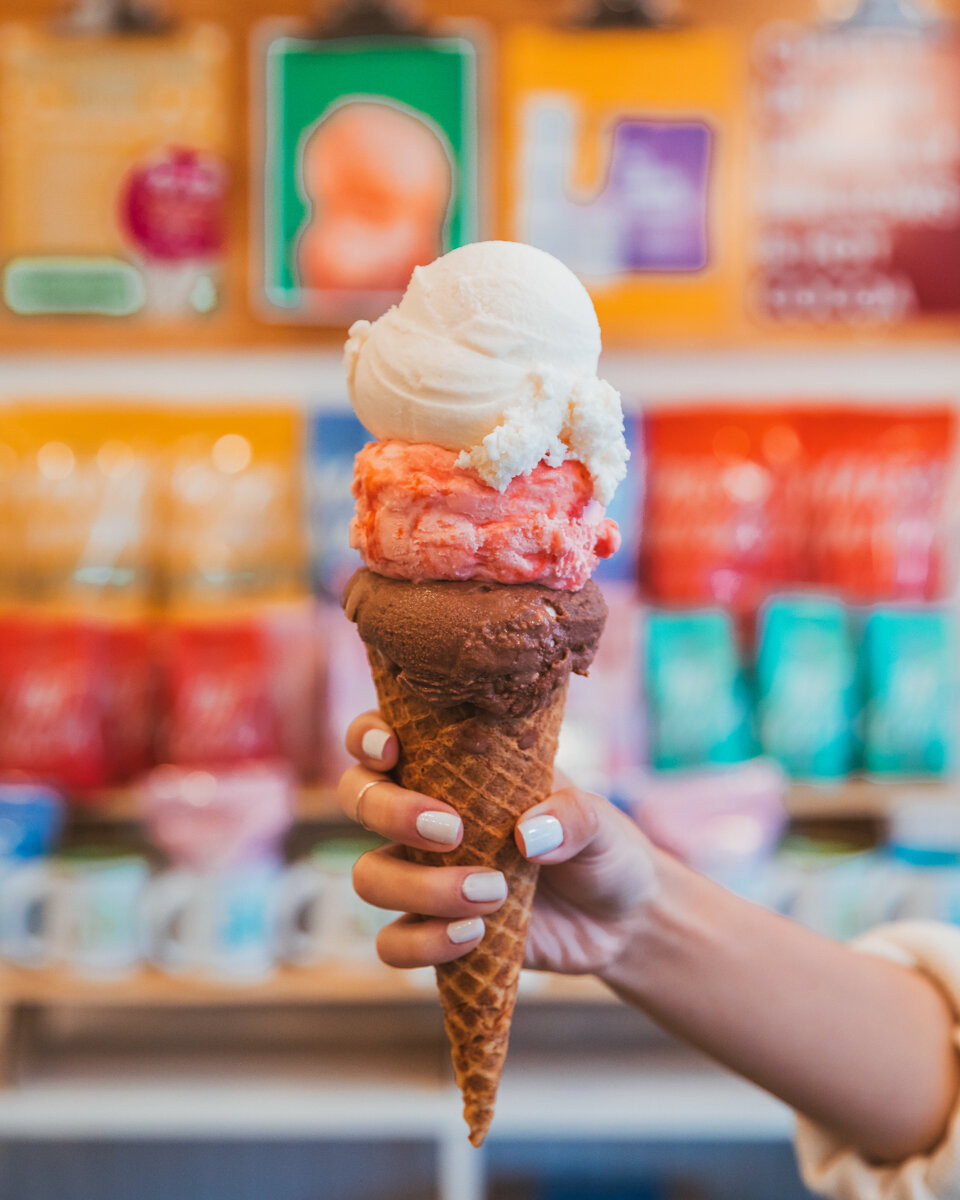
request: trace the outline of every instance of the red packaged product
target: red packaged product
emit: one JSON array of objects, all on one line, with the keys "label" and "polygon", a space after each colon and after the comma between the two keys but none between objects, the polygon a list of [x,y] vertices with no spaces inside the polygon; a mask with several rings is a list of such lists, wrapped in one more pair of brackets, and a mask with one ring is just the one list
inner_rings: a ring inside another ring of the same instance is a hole
[{"label": "red packaged product", "polygon": [[265,637],[255,620],[224,619],[217,621],[172,625],[163,631],[160,641],[160,700],[162,713],[157,760],[182,765],[223,765],[279,756],[281,749],[276,718],[270,692],[270,658]]},{"label": "red packaged product", "polygon": [[102,676],[102,696],[104,739],[109,781],[115,783],[128,782],[147,768],[150,764],[156,708],[152,647],[150,629],[144,620],[114,623],[103,629],[105,667]]},{"label": "red packaged product", "polygon": [[802,480],[803,448],[794,413],[765,407],[761,410],[694,408],[649,417],[646,440],[648,463],[640,568],[641,580],[650,599],[662,605],[718,604],[745,616],[753,612],[769,592],[797,579],[801,571],[804,521]]},{"label": "red packaged product", "polygon": [[16,772],[69,789],[98,788],[110,781],[102,704],[106,663],[104,636],[99,628],[76,620],[33,614],[16,614],[0,620],[0,772]]},{"label": "red packaged product", "polygon": [[0,771],[12,771],[48,781],[72,792],[75,799],[93,800],[92,790],[127,781],[148,766],[153,713],[150,676],[149,638],[145,625],[135,621],[108,623],[58,613],[18,612],[0,620]]},{"label": "red packaged product", "polygon": [[851,602],[890,600],[938,600],[950,592],[947,517],[956,432],[954,414],[944,408],[917,412],[847,410],[812,414],[805,421],[804,439],[811,456],[808,484],[809,573],[811,581],[838,591]]}]

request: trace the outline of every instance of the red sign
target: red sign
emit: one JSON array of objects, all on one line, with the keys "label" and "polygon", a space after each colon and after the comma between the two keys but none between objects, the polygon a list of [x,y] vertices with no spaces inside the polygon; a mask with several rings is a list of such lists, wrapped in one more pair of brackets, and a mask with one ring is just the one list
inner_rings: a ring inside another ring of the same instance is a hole
[{"label": "red sign", "polygon": [[953,31],[809,30],[784,23],[768,27],[760,36],[754,52],[756,144],[754,199],[756,236],[754,290],[757,307],[765,317],[784,322],[889,326],[912,318],[960,313],[960,272],[947,266],[960,261],[960,39]]}]

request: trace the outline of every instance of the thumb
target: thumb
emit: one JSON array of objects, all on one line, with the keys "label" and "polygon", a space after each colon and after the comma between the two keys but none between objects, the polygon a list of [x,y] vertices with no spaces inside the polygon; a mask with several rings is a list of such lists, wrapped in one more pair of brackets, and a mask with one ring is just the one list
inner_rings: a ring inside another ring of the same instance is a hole
[{"label": "thumb", "polygon": [[596,794],[584,791],[572,785],[568,785],[553,793],[549,799],[525,812],[518,822],[515,833],[517,845],[524,857],[545,865],[562,863],[581,853],[603,834],[607,814],[616,812],[606,799]]}]

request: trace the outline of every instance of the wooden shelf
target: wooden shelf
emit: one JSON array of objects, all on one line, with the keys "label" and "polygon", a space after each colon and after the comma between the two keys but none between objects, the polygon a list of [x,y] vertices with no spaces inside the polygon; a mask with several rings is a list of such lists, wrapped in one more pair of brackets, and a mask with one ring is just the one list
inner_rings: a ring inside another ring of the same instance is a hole
[{"label": "wooden shelf", "polygon": [[[834,783],[796,783],[789,789],[786,804],[790,816],[797,819],[835,819],[854,820],[881,819],[906,795],[923,797],[948,803],[960,803],[960,781],[901,780],[885,782],[863,779],[849,779]],[[72,808],[73,820],[80,825],[94,825],[100,823],[132,823],[141,819],[133,791],[126,788],[114,788],[80,800]],[[328,825],[349,824],[338,804],[334,790],[328,787],[313,786],[300,789],[297,808],[298,820]]]},{"label": "wooden shelf", "polygon": [[[82,825],[105,823],[131,823],[139,821],[141,816],[134,789],[119,787],[76,797],[71,809],[71,815],[75,823]],[[348,823],[337,802],[334,790],[328,787],[312,786],[299,789],[297,808],[298,820],[330,824]]]},{"label": "wooden shelf", "polygon": [[[419,971],[392,970],[374,962],[333,962],[310,968],[281,967],[263,981],[247,982],[204,976],[173,976],[148,967],[119,977],[82,975],[65,968],[27,969],[8,964],[0,965],[0,1006],[23,1005],[105,1006],[306,1005],[342,1002],[356,1004],[436,1002],[436,989],[432,967]],[[566,977],[532,973],[524,974],[520,993],[530,1001],[552,1003],[614,1003],[613,995],[592,977]]]},{"label": "wooden shelf", "polygon": [[794,784],[788,793],[787,808],[790,816],[796,819],[844,819],[849,820],[882,819],[889,814],[893,806],[908,796],[917,796],[946,803],[960,803],[960,782],[920,780],[905,780],[893,782],[880,782],[863,779],[852,779],[832,784]]},{"label": "wooden shelf", "polygon": [[[246,982],[203,976],[172,976],[148,967],[117,977],[81,975],[67,968],[24,969],[10,964],[0,965],[0,1087],[18,1082],[29,1032],[38,1010],[57,1008],[230,1008],[264,1006],[316,1006],[340,1004],[352,1007],[380,1004],[439,1004],[433,970],[408,971],[392,970],[374,962],[333,962],[312,968],[279,968],[262,981]],[[521,995],[526,1004],[615,1004],[615,997],[593,977],[564,977],[525,972],[521,980]]]}]

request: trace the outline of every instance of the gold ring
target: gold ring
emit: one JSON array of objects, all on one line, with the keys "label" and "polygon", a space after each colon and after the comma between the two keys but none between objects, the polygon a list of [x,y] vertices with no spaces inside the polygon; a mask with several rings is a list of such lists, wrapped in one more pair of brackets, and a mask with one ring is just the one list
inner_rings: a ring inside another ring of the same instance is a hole
[{"label": "gold ring", "polygon": [[388,780],[382,777],[378,777],[367,782],[360,790],[356,799],[354,820],[358,824],[365,830],[369,830],[362,818],[360,810],[363,797],[370,790],[377,785],[389,782]]}]

